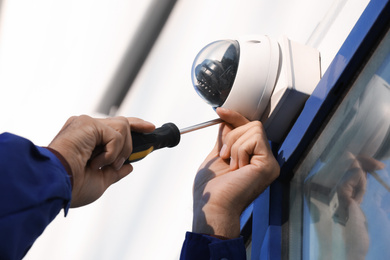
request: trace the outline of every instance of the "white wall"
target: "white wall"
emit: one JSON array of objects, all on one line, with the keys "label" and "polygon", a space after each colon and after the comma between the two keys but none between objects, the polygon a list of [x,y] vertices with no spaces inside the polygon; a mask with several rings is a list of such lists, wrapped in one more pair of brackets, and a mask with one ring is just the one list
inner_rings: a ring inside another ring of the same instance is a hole
[{"label": "white wall", "polygon": [[69,116],[85,113],[89,114],[93,113],[97,104],[113,73],[149,1],[93,0],[81,0],[62,1],[40,0],[35,1],[23,0],[4,0],[1,8],[0,25],[0,132],[7,131],[13,132],[27,137],[42,145],[47,145]]},{"label": "white wall", "polygon": [[[17,132],[39,142],[47,142],[69,114],[93,113],[113,70],[128,39],[128,27],[116,27],[130,22],[130,1],[104,1],[73,1],[70,8],[67,4],[55,4],[50,1],[41,1],[40,9],[26,0],[21,8],[12,0],[5,3],[0,38],[0,113],[2,122],[0,130]],[[322,54],[323,72],[327,67],[367,4],[367,0],[322,1],[318,0],[245,0],[241,1],[227,0],[183,0],[178,2],[161,36],[118,113],[125,116],[138,116],[159,125],[169,121],[183,127],[215,118],[213,110],[197,96],[192,87],[190,72],[193,59],[202,47],[212,41],[247,34],[266,34],[276,38],[283,34],[294,40],[317,47]],[[185,135],[177,148],[156,151],[141,161],[134,164],[134,172],[124,180],[112,186],[100,200],[87,207],[70,211],[68,217],[58,216],[36,243],[25,259],[177,259],[179,254],[185,231],[191,229],[191,196],[192,182],[199,165],[213,145],[218,127],[213,127]],[[58,107],[58,113],[46,110],[46,105],[38,102]],[[67,33],[65,45],[58,27]],[[48,11],[40,14],[42,7],[48,10],[54,9],[55,15]],[[58,45],[68,50],[65,55],[59,50]],[[102,65],[97,59],[107,59]],[[16,44],[17,50],[11,51]],[[68,100],[73,100],[71,107]]]}]

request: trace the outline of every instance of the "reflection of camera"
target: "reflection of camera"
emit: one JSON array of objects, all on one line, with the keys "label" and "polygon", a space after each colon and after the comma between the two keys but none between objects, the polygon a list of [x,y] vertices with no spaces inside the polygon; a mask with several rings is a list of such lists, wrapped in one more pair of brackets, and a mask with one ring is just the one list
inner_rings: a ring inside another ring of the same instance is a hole
[{"label": "reflection of camera", "polygon": [[224,40],[213,42],[202,49],[194,60],[192,71],[192,78],[193,84],[198,94],[214,107],[224,107],[239,112],[250,120],[260,120],[264,123],[269,139],[276,142],[280,142],[302,108],[304,103],[320,79],[319,53],[314,49],[291,41],[284,37],[278,42],[267,36],[256,35],[236,40]]}]

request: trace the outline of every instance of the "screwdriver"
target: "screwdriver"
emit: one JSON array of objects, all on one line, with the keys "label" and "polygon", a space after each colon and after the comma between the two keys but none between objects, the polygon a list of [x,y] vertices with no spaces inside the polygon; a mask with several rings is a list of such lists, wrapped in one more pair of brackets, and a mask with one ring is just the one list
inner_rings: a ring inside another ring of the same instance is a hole
[{"label": "screwdriver", "polygon": [[144,158],[149,154],[154,151],[166,147],[174,147],[178,145],[180,141],[181,134],[184,134],[223,122],[220,118],[208,121],[179,130],[175,124],[171,123],[167,123],[156,129],[150,133],[145,133],[131,132],[133,148],[132,154],[130,156],[125,162],[125,164],[135,162],[140,160]]}]

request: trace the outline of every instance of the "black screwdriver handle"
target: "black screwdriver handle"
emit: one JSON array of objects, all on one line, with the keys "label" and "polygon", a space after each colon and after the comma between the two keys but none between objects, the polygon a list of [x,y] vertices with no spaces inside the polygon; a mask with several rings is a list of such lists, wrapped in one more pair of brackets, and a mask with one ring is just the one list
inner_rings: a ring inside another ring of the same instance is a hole
[{"label": "black screwdriver handle", "polygon": [[180,140],[180,131],[176,125],[172,123],[167,123],[149,133],[143,133],[131,132],[133,148],[132,154],[130,156],[124,163],[130,163],[138,161],[144,158],[153,151],[161,148],[168,147],[173,147],[179,144]]}]

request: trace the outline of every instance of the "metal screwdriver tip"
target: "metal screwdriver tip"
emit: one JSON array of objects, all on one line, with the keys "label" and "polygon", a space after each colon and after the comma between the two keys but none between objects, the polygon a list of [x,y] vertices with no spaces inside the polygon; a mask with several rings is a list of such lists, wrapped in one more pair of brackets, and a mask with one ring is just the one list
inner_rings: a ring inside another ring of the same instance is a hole
[{"label": "metal screwdriver tip", "polygon": [[223,122],[223,120],[219,118],[212,120],[195,125],[191,126],[186,128],[180,129],[180,134],[184,134],[187,133],[204,128],[206,128],[206,127],[221,123]]}]

